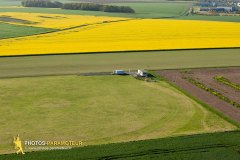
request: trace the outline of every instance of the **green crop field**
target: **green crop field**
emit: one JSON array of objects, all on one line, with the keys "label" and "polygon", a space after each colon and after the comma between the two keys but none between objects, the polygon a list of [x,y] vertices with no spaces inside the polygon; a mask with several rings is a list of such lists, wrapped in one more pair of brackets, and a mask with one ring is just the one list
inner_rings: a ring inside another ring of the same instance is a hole
[{"label": "green crop field", "polygon": [[[49,8],[0,8],[0,12],[29,12],[44,13],[48,13],[69,14],[89,15],[102,16],[110,16],[125,17],[146,18],[153,18],[170,17],[179,16],[186,11],[189,7],[191,3],[187,2],[185,3],[167,2],[164,2],[160,3],[123,3],[115,4],[113,5],[130,6],[136,11],[136,14],[122,13],[111,13],[95,11],[91,11],[73,10],[53,9]],[[1,6],[1,2],[0,5]]]},{"label": "green crop field", "polygon": [[1,138],[0,149],[1,153],[6,153],[13,152],[12,137],[20,133],[22,140],[37,139],[40,137],[44,140],[81,140],[86,145],[128,141],[171,136],[171,135],[188,134],[217,131],[236,129],[236,126],[226,121],[214,113],[211,112],[164,81],[154,82],[148,82],[137,80],[130,76],[55,76],[51,77],[0,79],[0,96],[1,94],[0,109],[1,116],[0,131]]},{"label": "green crop field", "polygon": [[218,160],[239,160],[240,154],[239,155],[240,147],[240,131],[233,131],[231,132],[225,132],[205,134],[194,135],[188,136],[172,137],[168,138],[147,140],[134,142],[121,143],[102,145],[91,146],[80,148],[76,148],[69,150],[48,151],[42,152],[36,152],[28,153],[22,156],[13,154],[9,155],[1,155],[0,160],[40,160],[44,159],[59,160],[75,160],[98,159],[121,159],[128,160],[137,159],[144,160],[148,159],[157,160],[167,160],[180,159],[201,160],[205,159]]},{"label": "green crop field", "polygon": [[49,32],[54,31],[54,29],[42,28],[36,27],[32,27],[17,25],[15,25],[3,23],[0,22],[0,39],[10,38],[17,37],[27,36],[36,34],[40,34]]},{"label": "green crop field", "polygon": [[20,2],[22,1],[16,0],[0,0],[0,6],[19,6],[22,4]]},{"label": "green crop field", "polygon": [[[208,16],[192,15],[186,16],[182,15],[191,7],[192,2],[166,2],[162,1],[153,3],[141,2],[143,3],[131,3],[127,2],[117,3],[111,3],[115,5],[131,6],[136,12],[135,14],[119,13],[109,13],[96,11],[92,11],[70,10],[57,9],[43,8],[13,8],[10,6],[18,6],[20,5],[20,1],[12,1],[0,0],[0,7],[3,6],[5,7],[0,9],[0,12],[22,12],[41,13],[45,13],[66,14],[89,15],[102,16],[125,17],[140,18],[170,18],[174,19],[199,20],[221,21],[238,22],[240,22],[240,18],[237,16]],[[64,1],[62,2],[66,2],[68,1]],[[11,7],[6,7],[9,6]]]},{"label": "green crop field", "polygon": [[52,75],[71,74],[75,74],[93,72],[111,72],[115,69],[119,69],[132,70],[141,68],[146,69],[162,69],[185,68],[208,67],[239,66],[240,56],[240,49],[213,49],[209,50],[193,50],[171,51],[140,52],[109,53],[93,54],[86,54],[64,55],[31,56],[23,57],[0,57],[0,77],[20,77],[29,76]]},{"label": "green crop field", "polygon": [[191,4],[192,3],[187,2],[183,3],[173,2],[163,2],[161,3],[113,3],[113,5],[128,6],[129,6],[135,10],[136,12],[136,14],[130,14],[131,17],[150,18],[157,18],[174,17],[182,15],[182,14],[188,10]]}]

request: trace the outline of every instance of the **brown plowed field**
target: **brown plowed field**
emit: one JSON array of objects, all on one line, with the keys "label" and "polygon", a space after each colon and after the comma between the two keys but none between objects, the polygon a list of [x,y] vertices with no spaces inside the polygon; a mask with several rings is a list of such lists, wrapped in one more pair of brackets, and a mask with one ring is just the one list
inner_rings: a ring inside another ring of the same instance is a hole
[{"label": "brown plowed field", "polygon": [[222,76],[228,79],[232,82],[239,84],[240,84],[240,67],[231,67],[227,68],[209,68],[197,69],[175,70],[164,70],[156,71],[157,74],[164,77],[172,83],[178,86],[189,93],[190,94],[198,99],[199,99],[219,111],[225,114],[235,120],[239,122],[240,122],[240,108],[235,107],[202,89],[196,86],[191,83],[185,78],[183,77],[190,77],[202,83],[208,87],[214,89],[223,95],[227,97],[233,101],[240,103],[240,91],[232,88],[224,84],[220,83],[213,79],[216,75]]}]

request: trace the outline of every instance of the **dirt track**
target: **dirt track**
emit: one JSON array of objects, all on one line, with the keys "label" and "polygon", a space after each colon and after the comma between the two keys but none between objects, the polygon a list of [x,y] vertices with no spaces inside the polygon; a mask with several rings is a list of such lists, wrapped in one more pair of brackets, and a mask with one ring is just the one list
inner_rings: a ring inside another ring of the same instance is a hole
[{"label": "dirt track", "polygon": [[213,107],[217,110],[225,114],[235,120],[239,122],[240,122],[240,108],[237,108],[226,102],[213,95],[202,89],[197,87],[182,77],[191,77],[204,84],[209,87],[213,88],[225,96],[236,102],[240,103],[240,92],[226,85],[218,83],[213,78],[214,76],[219,75],[223,76],[228,79],[235,83],[240,84],[240,67],[230,67],[228,68],[208,68],[204,69],[172,70],[166,70],[156,71],[157,74],[164,77],[171,82],[186,91],[190,94],[204,102]]}]

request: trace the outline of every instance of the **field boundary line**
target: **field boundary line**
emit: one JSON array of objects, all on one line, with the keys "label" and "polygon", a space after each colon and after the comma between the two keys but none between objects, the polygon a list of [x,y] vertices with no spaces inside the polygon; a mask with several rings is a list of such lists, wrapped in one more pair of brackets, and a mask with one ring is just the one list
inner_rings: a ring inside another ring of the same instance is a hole
[{"label": "field boundary line", "polygon": [[[33,75],[35,74],[29,75],[31,74],[27,75],[10,76],[0,76],[0,79],[7,79],[24,78],[35,78],[40,77],[57,76],[106,76],[111,74],[112,72],[112,70],[107,71],[109,72],[106,71],[102,72],[103,71],[95,72],[83,72],[67,73],[50,74],[39,74]],[[212,68],[227,68],[236,67],[240,67],[240,66],[218,66],[214,67],[203,67],[187,68],[179,68],[163,69],[149,69],[149,71],[153,71],[153,72],[161,70],[169,70],[184,69],[182,70],[187,69],[195,69]],[[133,70],[130,71],[135,71],[136,73],[137,69],[133,69]]]},{"label": "field boundary line", "polygon": [[[147,52],[157,52],[162,51],[160,52],[175,51],[187,51],[204,50],[216,50],[233,49],[240,49],[240,45],[239,47],[226,47],[208,48],[191,48],[173,49],[165,49],[147,50],[131,50],[113,51],[102,51],[84,52],[79,52],[61,53],[53,53],[35,54],[30,54],[12,55],[0,55],[0,58],[5,57],[19,57],[36,56],[43,56],[60,55],[72,55],[89,54],[101,54],[122,53],[126,53]],[[1,43],[1,39],[0,41]]]}]

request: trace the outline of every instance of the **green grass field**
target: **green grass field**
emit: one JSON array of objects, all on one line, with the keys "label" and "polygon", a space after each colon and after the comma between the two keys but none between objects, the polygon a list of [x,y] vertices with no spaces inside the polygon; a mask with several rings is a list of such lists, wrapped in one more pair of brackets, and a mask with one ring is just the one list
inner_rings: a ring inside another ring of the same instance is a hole
[{"label": "green grass field", "polygon": [[[113,4],[116,5],[120,5],[131,6],[136,12],[136,14],[122,13],[111,13],[96,11],[92,11],[72,10],[57,9],[45,8],[1,8],[0,12],[24,12],[43,13],[48,13],[69,14],[88,15],[103,16],[107,16],[124,17],[145,18],[154,18],[167,17],[180,16],[183,12],[187,10],[190,4],[189,2],[184,3],[168,2],[163,2],[161,3],[127,3]],[[1,2],[0,5],[1,7]]]},{"label": "green grass field", "polygon": [[141,81],[129,76],[97,76],[93,77],[73,76],[57,76],[53,77],[24,78],[6,79],[0,79],[0,96],[1,94],[0,109],[1,116],[0,131],[1,138],[0,149],[0,154],[13,152],[12,136],[19,134],[23,140],[35,140],[39,139],[46,140],[82,140],[85,145],[127,141],[156,138],[182,134],[188,134],[236,129],[236,127],[215,114],[209,111],[202,106],[173,87],[165,82],[149,82]]},{"label": "green grass field", "polygon": [[[168,17],[173,19],[192,20],[202,20],[219,21],[240,22],[240,18],[237,16],[203,16],[197,15],[181,16],[182,14],[188,10],[189,6],[191,6],[192,2],[164,2],[148,3],[144,2],[140,3],[131,3],[127,2],[121,3],[112,3],[115,5],[122,5],[131,6],[136,12],[136,14],[116,13],[110,13],[95,11],[91,11],[69,10],[56,9],[42,8],[11,8],[11,6],[13,6],[20,5],[20,1],[12,1],[0,0],[0,6],[4,6],[7,8],[2,8],[1,7],[0,12],[21,12],[42,13],[67,14],[88,15],[103,16],[126,17],[139,18],[166,18]],[[10,6],[8,9],[7,6]]]},{"label": "green grass field", "polygon": [[0,22],[0,31],[1,29],[0,35],[0,39],[12,38],[17,37],[27,36],[36,34],[40,34],[50,32],[55,30],[53,29],[42,28],[36,27],[31,27],[18,25],[14,25],[3,23]]},{"label": "green grass field", "polygon": [[161,3],[113,3],[113,5],[128,6],[129,6],[135,10],[136,12],[136,14],[130,14],[131,17],[148,18],[163,18],[179,16],[189,9],[189,6],[192,4],[189,2],[182,3],[174,2],[163,2]]},{"label": "green grass field", "polygon": [[[142,10],[142,12],[138,14],[139,13],[132,15],[131,13],[131,15],[123,13],[110,13],[94,11],[87,11],[67,10],[57,9],[39,8],[2,8],[1,7],[0,12],[21,12],[40,13],[45,13],[64,14],[88,15],[101,16],[121,17],[149,18],[159,18],[170,17],[176,15],[176,11],[175,13],[167,12],[161,12],[155,13],[157,12],[145,13]],[[188,16],[184,16],[174,17],[170,19],[192,20],[200,20],[217,21],[236,22],[240,22],[240,18],[237,16],[206,16],[194,15],[190,15]],[[150,10],[150,8],[146,8],[146,10]],[[179,11],[179,10],[180,9],[176,10]]]},{"label": "green grass field", "polygon": [[0,0],[0,6],[20,6],[21,5],[21,1],[17,0]]},{"label": "green grass field", "polygon": [[144,160],[148,159],[157,160],[168,160],[179,159],[200,160],[206,159],[217,160],[239,160],[240,154],[239,155],[240,147],[240,131],[235,131],[233,132],[229,132],[215,133],[205,134],[186,136],[174,137],[159,139],[147,140],[134,142],[120,143],[104,145],[90,146],[82,148],[77,148],[69,150],[48,151],[44,152],[36,152],[28,153],[25,155],[18,155],[14,154],[8,155],[1,155],[0,160],[41,160],[45,159],[58,160],[75,160],[98,159],[122,159],[126,160],[139,159]]},{"label": "green grass field", "polygon": [[166,69],[185,68],[208,67],[239,66],[240,56],[240,49],[213,49],[209,50],[193,50],[171,51],[142,52],[109,53],[93,54],[86,54],[64,55],[31,56],[25,57],[0,57],[0,78],[9,77],[35,76],[46,75],[51,75],[74,74],[93,72],[111,72],[115,69],[123,69],[128,71],[130,69],[132,70],[141,68],[146,69]]}]

